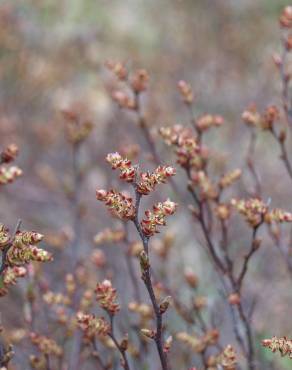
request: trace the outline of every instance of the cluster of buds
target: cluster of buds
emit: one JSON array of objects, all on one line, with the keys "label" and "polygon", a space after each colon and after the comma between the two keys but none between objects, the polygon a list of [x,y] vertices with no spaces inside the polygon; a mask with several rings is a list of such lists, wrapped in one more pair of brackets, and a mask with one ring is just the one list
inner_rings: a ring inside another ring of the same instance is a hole
[{"label": "cluster of buds", "polygon": [[146,90],[148,86],[149,78],[148,72],[144,69],[137,69],[133,74],[130,80],[130,84],[132,89],[135,94],[138,94]]},{"label": "cluster of buds", "polygon": [[151,339],[155,339],[156,337],[156,331],[152,329],[144,328],[141,329],[141,334],[142,334],[147,338]]},{"label": "cluster of buds", "polygon": [[227,345],[223,350],[222,352],[217,355],[211,355],[207,360],[207,369],[210,370],[216,370],[219,368],[223,370],[236,370],[237,366],[237,360],[236,353],[234,349],[231,345]]},{"label": "cluster of buds", "polygon": [[252,126],[260,126],[261,118],[261,116],[256,107],[254,104],[251,104],[242,114],[242,119],[247,125]]},{"label": "cluster of buds", "polygon": [[129,310],[132,312],[137,313],[140,317],[142,322],[144,322],[152,318],[153,316],[153,310],[151,306],[147,304],[143,303],[134,302],[130,302],[128,306]]},{"label": "cluster of buds", "polygon": [[91,289],[86,289],[83,293],[81,298],[80,300],[79,307],[80,305],[80,310],[84,311],[87,310],[93,305],[94,301],[94,291]]},{"label": "cluster of buds", "polygon": [[26,231],[18,231],[15,236],[11,246],[7,252],[6,261],[7,265],[12,266],[20,266],[28,263],[34,261],[43,262],[47,262],[52,260],[52,255],[48,252],[42,249],[38,248],[35,244],[37,244],[43,239],[43,235],[38,233]]},{"label": "cluster of buds", "polygon": [[245,123],[250,126],[258,127],[264,130],[272,130],[273,128],[274,123],[279,119],[280,115],[279,111],[277,107],[273,105],[267,107],[263,113],[259,113],[255,105],[252,105],[244,111],[242,115],[242,118]]},{"label": "cluster of buds", "polygon": [[125,232],[123,229],[119,229],[115,230],[108,228],[107,228],[95,235],[94,239],[94,243],[97,245],[103,244],[106,243],[114,243],[121,242],[125,237]]},{"label": "cluster of buds", "polygon": [[45,356],[41,356],[39,357],[34,355],[30,355],[29,359],[31,368],[37,370],[45,370],[47,366],[47,361]]},{"label": "cluster of buds", "polygon": [[110,71],[114,73],[118,80],[123,81],[127,79],[128,73],[128,72],[125,66],[122,62],[116,62],[109,60],[110,61],[106,61],[105,65]]},{"label": "cluster of buds", "polygon": [[106,158],[107,162],[111,163],[112,169],[119,169],[121,173],[120,178],[130,183],[134,182],[136,174],[136,170],[134,166],[132,165],[131,161],[127,159],[122,157],[118,152],[114,153],[109,153]]},{"label": "cluster of buds", "polygon": [[136,108],[136,104],[134,99],[129,96],[126,92],[120,90],[116,90],[111,94],[112,98],[118,105],[121,108],[132,110],[135,110]]},{"label": "cluster of buds", "polygon": [[9,233],[9,229],[3,224],[0,223],[0,250],[4,249],[7,245],[9,242],[11,237]]},{"label": "cluster of buds", "polygon": [[86,120],[82,120],[78,113],[75,112],[70,110],[63,110],[62,113],[66,121],[66,126],[65,126],[67,138],[68,138],[68,141],[74,145],[80,144],[82,142],[87,139],[87,138],[90,134],[93,128],[93,123],[90,121]]},{"label": "cluster of buds", "polygon": [[236,353],[234,349],[231,345],[227,345],[226,347],[221,354],[221,355],[218,356],[218,364],[220,364],[224,370],[236,370],[237,360]]},{"label": "cluster of buds", "polygon": [[285,356],[287,355],[291,360],[292,358],[292,340],[290,340],[285,337],[281,338],[274,337],[271,339],[266,339],[262,341],[262,345],[265,347],[269,348],[272,352],[280,352],[281,356]]},{"label": "cluster of buds", "polygon": [[111,165],[113,169],[119,169],[121,173],[120,178],[130,183],[136,182],[137,186],[137,191],[141,194],[146,195],[153,191],[158,184],[165,183],[168,178],[175,175],[176,172],[174,168],[170,166],[159,166],[152,172],[142,172],[138,179],[137,171],[136,167],[132,165],[131,161],[127,159],[122,157],[119,153],[111,153],[107,155],[106,159]]},{"label": "cluster of buds", "polygon": [[5,348],[4,349],[2,344],[0,344],[1,346],[1,351],[0,362],[1,370],[5,370],[9,369],[7,367],[12,358],[13,358],[14,354],[13,347],[11,344],[9,345]]},{"label": "cluster of buds", "polygon": [[21,266],[14,266],[12,267],[8,267],[4,270],[3,277],[3,282],[4,286],[14,285],[17,283],[17,279],[20,278],[25,277],[27,273],[27,271],[25,267]]},{"label": "cluster of buds", "polygon": [[5,185],[9,183],[11,183],[16,179],[22,175],[22,171],[19,167],[15,166],[6,166],[4,165],[14,161],[19,152],[18,148],[15,144],[11,144],[5,148],[1,153],[0,151],[0,185]]},{"label": "cluster of buds", "polygon": [[97,268],[104,267],[106,263],[106,257],[104,252],[100,249],[96,249],[92,251],[90,259],[91,259],[91,261]]},{"label": "cluster of buds", "polygon": [[149,80],[149,75],[145,69],[139,69],[135,71],[130,77],[127,70],[123,64],[119,62],[116,63],[112,62],[107,62],[106,65],[115,75],[119,81],[126,81],[127,85],[130,89],[133,97],[129,96],[129,94],[122,90],[117,90],[113,91],[112,95],[112,99],[122,108],[132,110],[138,109],[135,97],[147,89]]},{"label": "cluster of buds", "polygon": [[231,210],[230,204],[226,203],[221,203],[217,205],[215,209],[215,213],[218,218],[219,219],[223,221],[224,221],[230,218]]},{"label": "cluster of buds", "polygon": [[201,132],[205,131],[213,127],[220,127],[224,123],[224,119],[219,115],[203,114],[205,115],[200,116],[196,121],[196,125],[197,129]]},{"label": "cluster of buds", "polygon": [[190,84],[183,80],[180,80],[178,83],[178,88],[184,102],[185,103],[189,105],[192,104],[194,98],[192,88]]},{"label": "cluster of buds", "polygon": [[140,180],[137,185],[137,190],[140,194],[147,195],[155,189],[156,185],[161,184],[166,182],[167,178],[173,176],[177,173],[176,172],[174,168],[170,166],[158,166],[152,173],[148,172],[141,173],[140,178],[141,176]]},{"label": "cluster of buds", "polygon": [[141,227],[143,232],[146,237],[150,237],[159,232],[157,228],[158,228],[158,226],[166,225],[165,217],[171,215],[176,211],[177,205],[177,204],[173,202],[168,199],[164,202],[162,203],[158,203],[153,206],[153,211],[147,210],[145,212],[145,216],[146,216],[141,222]]},{"label": "cluster of buds", "polygon": [[0,168],[0,185],[6,185],[6,184],[14,182],[16,179],[22,175],[22,171],[19,167],[15,166],[8,167],[2,166]]},{"label": "cluster of buds", "polygon": [[19,152],[17,145],[13,144],[9,144],[0,154],[0,164],[13,162],[16,158]]},{"label": "cluster of buds", "polygon": [[199,281],[199,279],[197,275],[193,272],[192,268],[188,267],[187,267],[184,272],[184,276],[185,280],[190,287],[194,289],[198,287]]},{"label": "cluster of buds", "polygon": [[264,202],[257,198],[253,198],[246,200],[242,200],[232,199],[231,204],[245,217],[247,221],[252,227],[257,227],[260,223],[264,222],[268,224],[275,223],[292,222],[292,213],[283,210],[278,208],[270,210],[268,206]]},{"label": "cluster of buds", "polygon": [[201,198],[204,199],[211,199],[209,200],[216,199],[218,196],[218,192],[216,188],[212,183],[210,179],[204,171],[200,171],[196,172],[191,173],[191,179],[194,184],[199,187],[201,194]]},{"label": "cluster of buds", "polygon": [[292,6],[286,6],[283,10],[279,20],[281,27],[285,28],[290,29],[292,28]]},{"label": "cluster of buds", "polygon": [[73,274],[69,273],[67,273],[65,277],[65,284],[66,290],[68,295],[71,296],[75,293],[76,289],[76,283],[75,276]]},{"label": "cluster of buds", "polygon": [[175,237],[173,233],[171,232],[166,232],[162,239],[160,238],[152,241],[152,248],[155,252],[160,258],[165,259],[167,258],[173,245]]},{"label": "cluster of buds", "polygon": [[244,200],[231,199],[231,204],[237,209],[239,213],[243,215],[250,226],[255,227],[256,227],[261,224],[264,220],[264,218],[268,211],[268,207],[264,202],[257,198],[250,198],[252,199]]},{"label": "cluster of buds", "polygon": [[83,337],[86,342],[90,342],[97,335],[101,336],[105,336],[109,333],[110,329],[109,324],[103,319],[105,318],[98,318],[94,316],[96,315],[90,314],[86,314],[80,311],[79,311],[76,316],[78,326],[83,332]]},{"label": "cluster of buds", "polygon": [[51,291],[47,291],[43,296],[43,300],[49,305],[68,305],[71,303],[71,299],[68,296],[61,293],[55,293]]},{"label": "cluster of buds", "polygon": [[180,332],[176,334],[176,339],[185,344],[189,347],[196,353],[202,353],[208,346],[216,344],[218,342],[219,334],[218,330],[214,329],[212,329],[204,335],[200,337],[196,335],[191,335],[185,332]]},{"label": "cluster of buds", "polygon": [[45,355],[53,355],[58,357],[62,356],[63,352],[61,347],[52,339],[45,336],[40,335],[36,333],[32,332],[31,334],[30,332],[30,339],[33,345],[34,344],[39,350],[39,351]]},{"label": "cluster of buds", "polygon": [[116,289],[112,287],[112,283],[108,280],[104,280],[102,283],[98,283],[95,290],[96,295],[96,299],[100,306],[111,315],[115,315],[120,309],[119,303],[117,301],[117,294]]},{"label": "cluster of buds", "polygon": [[96,196],[97,200],[104,202],[105,204],[113,215],[121,219],[128,220],[134,219],[135,215],[135,209],[132,198],[122,194],[114,190],[107,191],[102,189],[100,190],[96,190]]},{"label": "cluster of buds", "polygon": [[273,223],[292,222],[292,213],[285,211],[281,209],[272,209],[272,210],[268,212],[265,216],[265,222],[269,224],[270,223],[275,222]]},{"label": "cluster of buds", "polygon": [[219,185],[221,189],[223,189],[230,186],[241,177],[242,172],[240,169],[236,169],[222,176],[220,180],[219,181]]},{"label": "cluster of buds", "polygon": [[199,144],[196,136],[193,135],[191,130],[180,125],[176,125],[172,127],[164,127],[160,128],[159,132],[163,139],[167,145],[171,145],[176,147],[177,162],[184,168],[191,168],[196,170],[200,170],[204,168],[207,159],[209,154],[207,148],[200,145]]}]

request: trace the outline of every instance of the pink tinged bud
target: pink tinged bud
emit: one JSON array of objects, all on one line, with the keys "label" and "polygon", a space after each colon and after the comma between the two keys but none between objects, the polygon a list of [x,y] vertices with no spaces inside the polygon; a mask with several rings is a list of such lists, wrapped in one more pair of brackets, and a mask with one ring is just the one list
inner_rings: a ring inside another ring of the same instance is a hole
[{"label": "pink tinged bud", "polygon": [[107,191],[102,189],[100,190],[96,190],[96,196],[97,200],[103,201],[104,200],[105,200],[107,195]]}]

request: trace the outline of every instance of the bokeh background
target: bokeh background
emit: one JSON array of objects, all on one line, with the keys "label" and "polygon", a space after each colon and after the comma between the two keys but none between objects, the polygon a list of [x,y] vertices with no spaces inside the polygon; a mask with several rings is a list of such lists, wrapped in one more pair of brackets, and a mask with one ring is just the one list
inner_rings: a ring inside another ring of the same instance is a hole
[{"label": "bokeh background", "polygon": [[[44,268],[44,279],[50,280],[52,288],[60,283],[62,268],[58,261],[74,233],[70,192],[72,185],[72,148],[65,139],[63,109],[73,109],[94,123],[94,130],[81,152],[81,164],[86,170],[80,193],[83,212],[78,254],[86,256],[93,249],[93,235],[113,222],[95,199],[95,189],[117,182],[103,159],[106,154],[137,142],[141,148],[138,160],[147,162],[149,148],[135,123],[135,116],[121,111],[113,104],[109,92],[114,81],[103,65],[107,59],[122,60],[130,68],[146,68],[150,75],[149,91],[143,95],[143,110],[154,134],[158,126],[188,121],[188,115],[181,101],[176,86],[179,79],[186,79],[194,88],[196,113],[208,112],[221,114],[225,119],[224,127],[208,134],[207,142],[216,152],[214,169],[218,172],[244,166],[249,135],[241,120],[241,112],[253,101],[262,109],[270,103],[281,105],[281,85],[271,56],[280,50],[280,33],[278,19],[281,9],[290,1],[276,0],[95,0],[1,0],[0,5],[0,146],[14,142],[20,146],[20,155],[16,163],[24,170],[23,177],[0,193],[0,221],[12,226],[21,217],[25,227],[35,229],[46,235],[46,245],[55,253],[55,263]],[[246,288],[247,296],[259,296],[253,321],[261,340],[264,336],[291,334],[291,282],[285,263],[268,237],[252,264]],[[168,263],[169,278],[179,290],[182,277],[181,270],[189,264],[201,278],[200,290],[210,298],[211,311],[218,311],[221,304],[214,274],[206,257],[195,238],[196,229],[186,207],[182,205],[177,215],[170,223],[170,228],[175,235],[175,244]],[[266,200],[271,198],[273,205],[291,210],[291,183],[280,161],[277,145],[267,133],[261,133],[256,147],[255,162],[262,180],[263,196]],[[22,299],[28,287],[24,281],[12,290],[10,295],[1,300],[2,324],[12,327],[24,326]],[[115,281],[122,301],[125,306],[132,288],[127,286],[126,268],[119,249],[104,247],[113,272],[120,274]],[[244,248],[249,237],[245,224],[234,225],[234,248]],[[265,364],[262,369],[289,369],[289,362],[273,360],[264,350],[261,355]],[[163,161],[174,164],[175,160],[157,136],[156,145]],[[184,198],[188,201],[183,172],[178,171],[176,182]],[[223,333],[231,341],[232,334],[224,308],[219,321],[225,321]],[[248,178],[243,177],[238,192],[243,196],[250,185]],[[171,196],[173,191],[167,185],[156,198]],[[22,354],[16,353],[15,367],[17,363]],[[183,297],[188,297],[188,292],[180,291]]]}]

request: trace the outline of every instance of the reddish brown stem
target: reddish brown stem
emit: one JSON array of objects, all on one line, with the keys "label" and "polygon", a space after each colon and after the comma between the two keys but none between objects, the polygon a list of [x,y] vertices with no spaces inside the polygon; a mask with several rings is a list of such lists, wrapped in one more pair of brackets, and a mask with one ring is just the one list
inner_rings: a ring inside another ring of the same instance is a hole
[{"label": "reddish brown stem", "polygon": [[[163,345],[162,322],[162,314],[160,311],[159,305],[156,298],[152,284],[151,273],[150,267],[147,267],[142,273],[142,279],[148,292],[152,305],[156,319],[156,329],[155,338],[154,338],[159,356],[162,368],[162,370],[168,370],[169,368],[166,354],[163,350]],[[137,191],[135,191],[136,199],[136,213],[135,218],[133,221],[136,228],[143,244],[144,251],[149,259],[149,238],[145,236],[141,228],[139,221],[139,211],[141,196]]]}]

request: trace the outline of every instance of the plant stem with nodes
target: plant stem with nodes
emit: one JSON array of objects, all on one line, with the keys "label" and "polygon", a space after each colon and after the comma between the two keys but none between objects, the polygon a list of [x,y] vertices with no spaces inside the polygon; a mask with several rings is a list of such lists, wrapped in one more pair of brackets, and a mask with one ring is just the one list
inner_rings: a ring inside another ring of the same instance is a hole
[{"label": "plant stem with nodes", "polygon": [[110,314],[109,313],[110,323],[110,331],[108,335],[112,340],[120,353],[123,360],[123,366],[125,370],[130,370],[130,368],[126,352],[126,350],[122,348],[117,339],[116,338],[114,328],[114,316]]},{"label": "plant stem with nodes", "polygon": [[[160,312],[160,308],[155,295],[152,283],[151,275],[150,264],[142,271],[142,279],[148,292],[152,305],[156,319],[156,330],[154,338],[159,356],[162,368],[162,370],[169,370],[166,354],[163,349],[162,321],[162,313]],[[146,255],[149,260],[149,237],[145,236],[141,228],[139,221],[139,211],[141,196],[135,189],[136,203],[136,213],[135,217],[133,221],[136,228],[143,244],[143,248]]]}]

